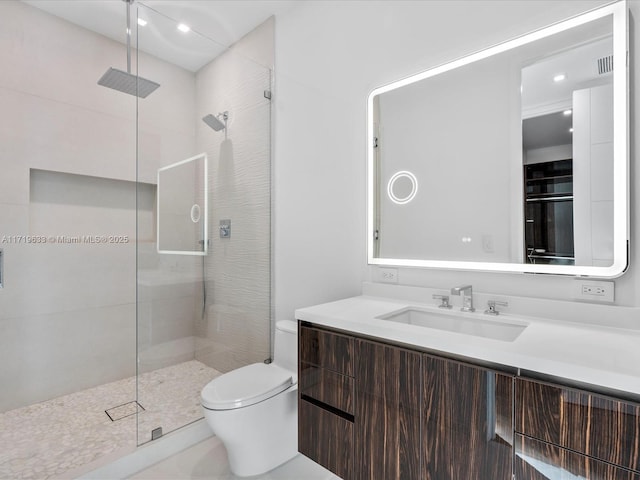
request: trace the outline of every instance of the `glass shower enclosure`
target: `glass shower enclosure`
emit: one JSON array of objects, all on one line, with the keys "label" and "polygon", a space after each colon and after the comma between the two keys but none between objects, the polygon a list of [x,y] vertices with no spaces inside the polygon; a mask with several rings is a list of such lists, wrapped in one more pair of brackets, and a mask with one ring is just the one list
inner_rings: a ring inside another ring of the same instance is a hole
[{"label": "glass shower enclosure", "polygon": [[[108,68],[126,71],[127,50],[125,36],[113,40],[65,16],[63,1],[0,1],[0,58],[11,67],[0,78],[0,322],[0,385],[0,478],[45,478],[53,476],[76,476],[203,417],[199,401],[200,390],[218,374],[271,357],[271,102],[273,25],[270,19],[232,45],[223,45],[194,30],[178,31],[179,20],[136,1],[131,8],[131,73],[160,85],[145,97],[126,93],[97,83]],[[94,16],[92,2],[76,2],[76,8]],[[113,2],[124,22],[125,2]],[[198,17],[197,1],[188,15]]]}]

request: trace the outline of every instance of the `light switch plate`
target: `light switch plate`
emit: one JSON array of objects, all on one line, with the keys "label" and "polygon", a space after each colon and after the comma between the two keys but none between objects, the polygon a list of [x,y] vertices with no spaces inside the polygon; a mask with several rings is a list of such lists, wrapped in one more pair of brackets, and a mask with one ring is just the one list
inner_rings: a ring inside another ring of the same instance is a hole
[{"label": "light switch plate", "polygon": [[615,283],[611,281],[595,281],[578,279],[574,281],[574,299],[593,302],[600,302],[613,303],[614,301]]}]

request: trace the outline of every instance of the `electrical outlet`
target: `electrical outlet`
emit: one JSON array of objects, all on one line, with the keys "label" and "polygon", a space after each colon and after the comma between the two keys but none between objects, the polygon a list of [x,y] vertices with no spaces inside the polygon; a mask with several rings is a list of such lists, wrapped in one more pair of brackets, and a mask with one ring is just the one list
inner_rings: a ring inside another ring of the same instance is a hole
[{"label": "electrical outlet", "polygon": [[398,270],[395,268],[379,268],[380,281],[386,283],[398,283]]},{"label": "electrical outlet", "polygon": [[576,280],[574,287],[574,298],[581,300],[596,302],[614,302],[615,282],[604,281]]}]

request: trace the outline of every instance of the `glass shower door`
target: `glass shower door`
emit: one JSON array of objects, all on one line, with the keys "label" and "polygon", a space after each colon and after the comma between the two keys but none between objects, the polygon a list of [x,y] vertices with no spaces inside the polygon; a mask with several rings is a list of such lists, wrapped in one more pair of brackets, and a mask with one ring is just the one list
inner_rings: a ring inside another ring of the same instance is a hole
[{"label": "glass shower door", "polygon": [[[138,16],[148,23],[138,29],[138,74],[160,84],[156,92],[138,102],[138,203],[137,400],[140,406],[138,416],[138,444],[144,443],[202,418],[199,393],[208,382],[225,371],[270,358],[271,266],[271,212],[270,111],[271,56],[260,62],[265,43],[273,42],[272,22],[267,22],[230,49],[192,30],[178,31],[178,21],[138,3]],[[171,51],[177,52],[174,62],[158,59],[153,52],[160,44],[167,59]]]},{"label": "glass shower door", "polygon": [[0,432],[0,478],[59,478],[86,469],[121,450],[136,448],[136,416],[120,416],[119,406],[135,401],[136,345],[135,339],[136,297],[135,241],[136,229],[136,98],[97,84],[104,71],[127,60],[125,46],[59,16],[66,3],[53,0],[45,2],[0,1],[0,56],[7,67],[0,76],[0,242],[2,271],[0,293]]}]

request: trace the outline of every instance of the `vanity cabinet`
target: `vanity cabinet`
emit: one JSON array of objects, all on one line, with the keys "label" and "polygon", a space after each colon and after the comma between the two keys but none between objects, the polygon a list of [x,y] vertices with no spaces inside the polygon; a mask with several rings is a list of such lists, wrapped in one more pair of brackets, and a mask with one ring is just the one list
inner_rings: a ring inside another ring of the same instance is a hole
[{"label": "vanity cabinet", "polygon": [[300,324],[299,451],[344,479],[370,480],[415,479],[449,480],[472,479],[510,480],[512,469],[512,377],[489,370],[425,354],[421,352],[379,342],[362,339]]},{"label": "vanity cabinet", "polygon": [[640,480],[640,404],[621,400],[561,385],[534,380],[408,348],[319,328],[301,321],[299,345],[299,451],[344,479],[373,480]]},{"label": "vanity cabinet", "polygon": [[425,354],[423,358],[423,409],[422,426],[423,474],[414,478],[429,480],[486,479],[497,480],[511,480],[512,474],[513,439],[512,420],[513,376],[468,364]]},{"label": "vanity cabinet", "polygon": [[583,478],[593,480],[640,480],[640,405],[564,386],[521,378],[516,379],[515,428],[516,434],[516,460],[515,471],[517,479],[553,478],[541,473],[549,470],[556,473],[558,478]]},{"label": "vanity cabinet", "polygon": [[353,470],[354,414],[354,345],[355,341],[353,337],[301,325],[299,329],[299,404],[298,427],[298,448],[301,453],[346,480],[351,479]]}]

